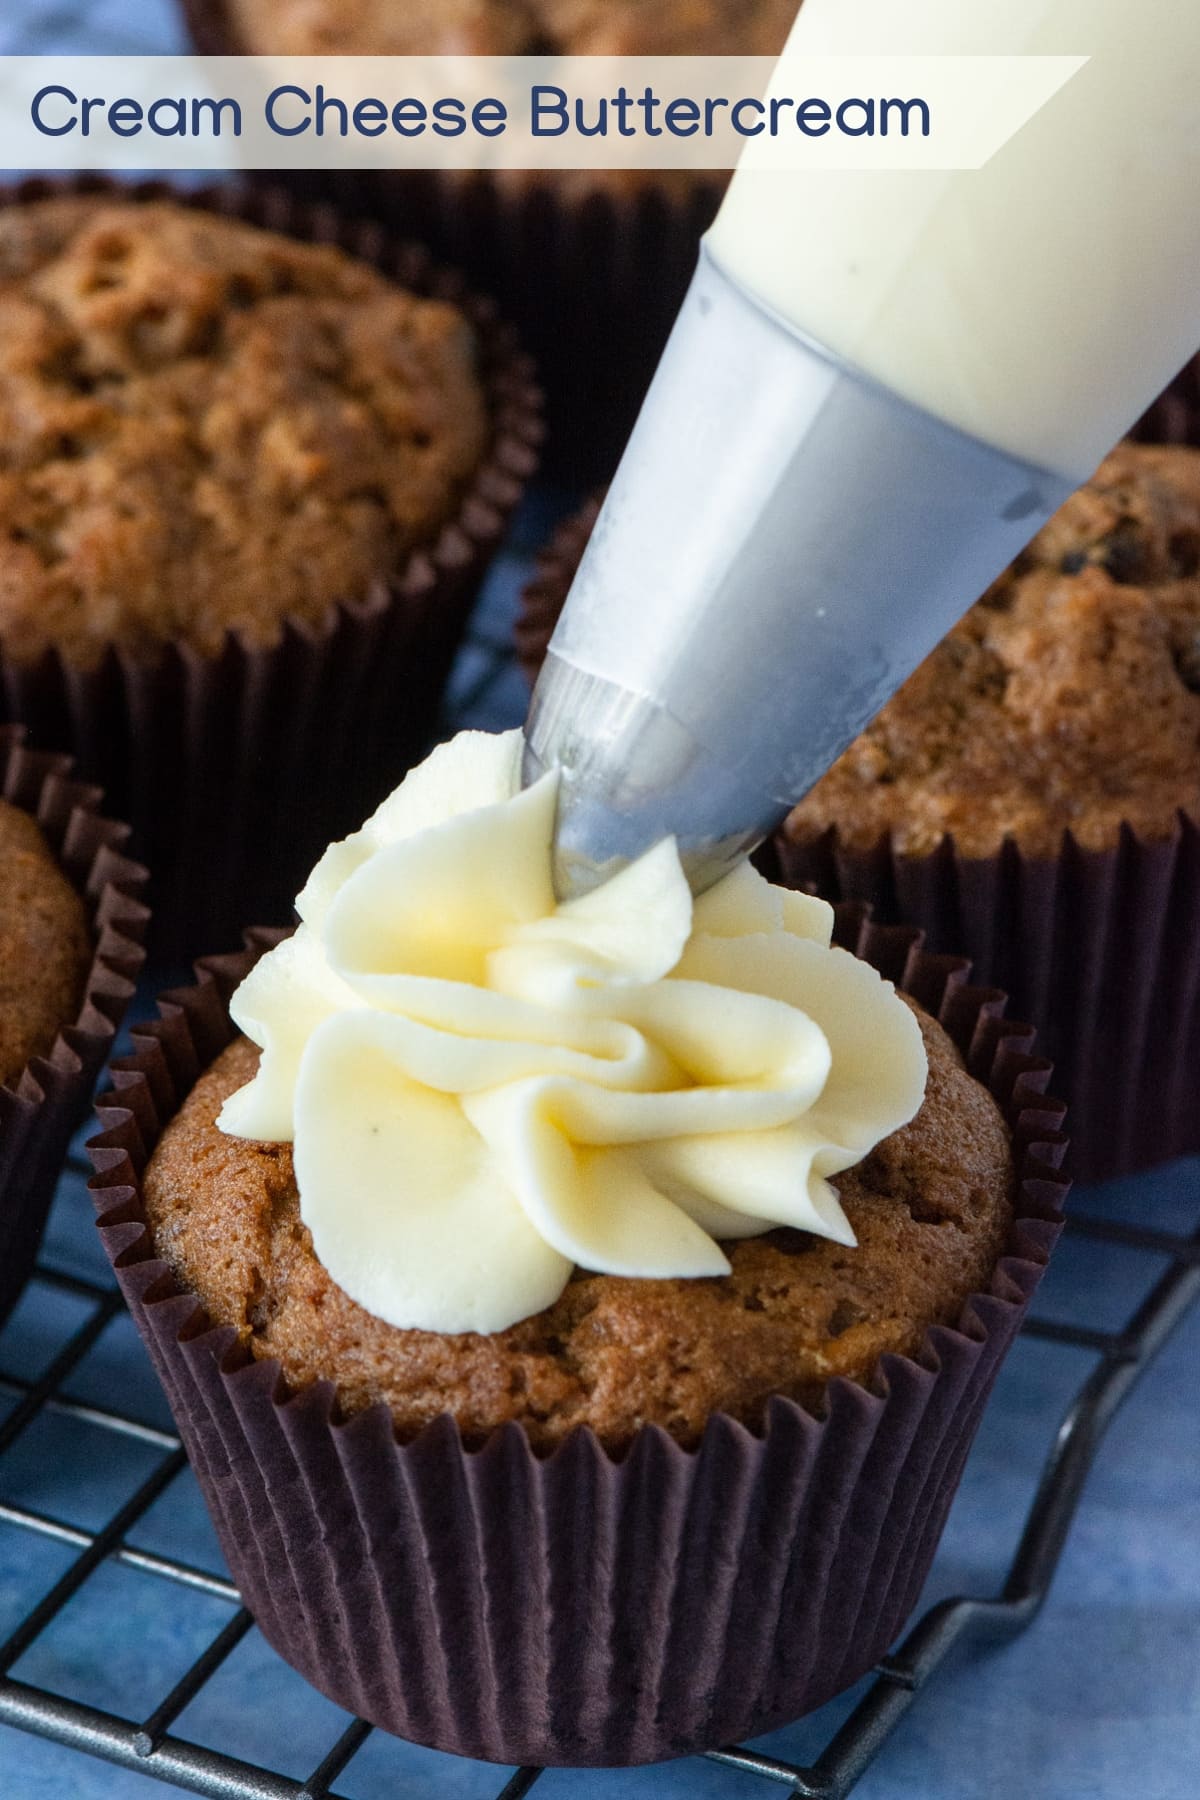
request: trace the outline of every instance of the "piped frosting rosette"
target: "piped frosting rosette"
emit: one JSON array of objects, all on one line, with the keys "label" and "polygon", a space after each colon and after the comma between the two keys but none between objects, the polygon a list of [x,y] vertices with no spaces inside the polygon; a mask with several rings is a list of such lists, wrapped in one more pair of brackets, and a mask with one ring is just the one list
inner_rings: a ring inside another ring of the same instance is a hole
[{"label": "piped frosting rosette", "polygon": [[292,1142],[302,1214],[324,1267],[352,1298],[391,1325],[447,1332],[496,1332],[553,1304],[575,1269],[639,1277],[705,1277],[729,1272],[720,1243],[787,1225],[852,1245],[853,1235],[830,1180],[913,1116],[922,1099],[927,1065],[914,1015],[870,965],[830,945],[832,911],[825,903],[774,887],[746,865],[694,901],[670,839],[587,896],[559,905],[550,879],[556,777],[520,790],[521,733],[502,735],[464,733],[415,769],[358,833],[327,850],[298,900],[299,930],[257,963],[232,1000],[233,1019],[263,1049],[258,1074],[226,1103],[219,1123],[234,1136]]}]

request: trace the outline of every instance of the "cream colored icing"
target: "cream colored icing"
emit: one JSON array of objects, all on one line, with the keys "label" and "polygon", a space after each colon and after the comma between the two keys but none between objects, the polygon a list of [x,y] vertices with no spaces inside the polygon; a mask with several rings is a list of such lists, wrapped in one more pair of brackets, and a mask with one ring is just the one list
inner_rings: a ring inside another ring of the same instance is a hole
[{"label": "cream colored icing", "polygon": [[825,903],[774,887],[746,864],[694,902],[670,839],[586,897],[558,905],[550,879],[556,777],[520,791],[521,735],[462,734],[415,769],[357,834],[327,850],[298,900],[299,930],[260,961],[233,997],[233,1019],[263,1049],[258,1074],[223,1106],[221,1129],[244,1138],[292,1141],[301,1209],[320,1261],[349,1296],[390,1324],[446,1332],[496,1332],[553,1304],[575,1268],[636,1277],[718,1277],[730,1268],[720,1243],[786,1224],[852,1245],[854,1237],[828,1177],[852,1165],[918,1110],[927,1073],[921,1035],[911,1012],[870,966],[830,945],[832,913]]}]

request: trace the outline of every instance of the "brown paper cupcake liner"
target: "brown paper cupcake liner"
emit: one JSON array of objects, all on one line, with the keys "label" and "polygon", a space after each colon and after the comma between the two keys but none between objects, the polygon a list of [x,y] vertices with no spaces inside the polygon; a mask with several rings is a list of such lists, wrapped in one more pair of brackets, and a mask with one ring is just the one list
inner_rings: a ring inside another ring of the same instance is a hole
[{"label": "brown paper cupcake liner", "polygon": [[[774,879],[818,893],[830,901],[866,901],[880,922],[906,922],[922,929],[931,950],[968,955],[978,979],[1005,990],[1017,1015],[1034,1018],[1072,1120],[1072,1168],[1076,1179],[1092,1181],[1133,1173],[1181,1155],[1200,1152],[1200,822],[1181,812],[1172,837],[1146,841],[1126,825],[1114,850],[1085,851],[1067,834],[1057,857],[1030,858],[1009,840],[995,857],[961,857],[948,837],[928,856],[907,855],[885,837],[865,851],[846,846],[835,830],[798,841],[784,827],[756,858]],[[523,593],[515,633],[518,660],[534,681],[601,504],[594,498],[553,537]],[[1148,414],[1143,428],[1155,441],[1200,442],[1200,358]]]},{"label": "brown paper cupcake liner", "polygon": [[275,648],[252,648],[232,633],[211,657],[176,644],[147,659],[112,649],[95,669],[79,670],[53,651],[31,665],[0,657],[0,716],[23,721],[38,745],[65,746],[134,828],[134,847],[153,867],[155,886],[154,950],[161,956],[184,956],[214,943],[236,944],[246,917],[290,919],[292,899],[325,844],[355,828],[429,746],[446,680],[479,586],[536,463],[541,430],[539,389],[510,329],[416,246],[394,242],[379,225],[346,224],[332,211],[278,191],[223,188],[187,192],[150,182],[130,188],[85,176],[66,183],[31,181],[0,193],[0,205],[24,204],[62,191],[111,192],[146,200],[165,195],[309,241],[336,244],[409,287],[458,302],[477,329],[493,426],[491,445],[453,520],[389,582],[378,582],[365,598],[333,606],[319,625],[286,618]]},{"label": "brown paper cupcake liner", "polygon": [[[325,197],[347,214],[367,214],[424,243],[498,301],[536,358],[547,393],[550,430],[546,450],[546,469],[560,480],[582,484],[609,478],[616,465],[694,270],[700,238],[714,218],[725,184],[720,176],[584,188],[573,171],[561,182],[548,172],[450,174],[437,171],[307,171],[270,177]],[[221,0],[180,0],[190,40],[202,55],[238,54],[244,49]]]},{"label": "brown paper cupcake liner", "polygon": [[139,1180],[160,1134],[201,1070],[232,1036],[227,997],[276,934],[249,934],[246,953],[197,964],[199,986],[170,993],[113,1072],[117,1087],[97,1107],[104,1132],[91,1143],[100,1232],[169,1398],[236,1581],[265,1635],[284,1658],[339,1704],[406,1738],[466,1756],[516,1763],[637,1764],[755,1735],[794,1718],[855,1680],[887,1650],[916,1602],[982,1409],[1060,1228],[1063,1107],[1043,1097],[1050,1066],[1032,1055],[1033,1031],[1004,1020],[1002,995],[966,986],[967,964],[925,954],[914,931],[865,925],[862,908],[841,910],[837,934],[941,1017],[975,1074],[988,1083],[1013,1127],[1018,1177],[1013,1231],[987,1291],[969,1298],[955,1327],[932,1326],[917,1357],[885,1356],[869,1386],[832,1380],[823,1417],[777,1398],[758,1433],[717,1414],[694,1451],[651,1426],[621,1456],[609,1455],[587,1427],[542,1458],[515,1424],[466,1450],[448,1414],[400,1444],[384,1406],[341,1420],[328,1382],[289,1392],[277,1363],[255,1361],[229,1328],[216,1329],[155,1253],[142,1210]]},{"label": "brown paper cupcake liner", "polygon": [[47,1055],[33,1058],[14,1082],[0,1086],[0,1323],[8,1315],[32,1270],[57,1181],[72,1134],[86,1112],[96,1077],[111,1049],[143,961],[142,944],[149,916],[143,901],[148,873],[124,854],[130,828],[100,815],[101,793],[72,779],[72,758],[28,750],[22,727],[0,727],[0,792],[6,800],[35,817],[61,867],[84,899],[95,947],[76,1018],[63,1025]]}]

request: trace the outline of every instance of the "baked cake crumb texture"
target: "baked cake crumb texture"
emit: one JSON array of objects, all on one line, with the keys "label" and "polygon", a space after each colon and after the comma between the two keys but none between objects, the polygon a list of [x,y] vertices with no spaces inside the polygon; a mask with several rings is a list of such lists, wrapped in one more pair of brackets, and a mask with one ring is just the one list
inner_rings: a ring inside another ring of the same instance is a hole
[{"label": "baked cake crumb texture", "polygon": [[455,306],[414,296],[336,248],[310,245],[173,202],[129,203],[98,197],[64,197],[0,209],[0,648],[11,659],[28,662],[53,645],[75,666],[92,666],[110,643],[141,655],[170,640],[213,654],[231,629],[257,647],[275,643],[284,615],[318,623],[336,601],[359,600],[440,532],[486,449],[488,425],[472,327]]}]

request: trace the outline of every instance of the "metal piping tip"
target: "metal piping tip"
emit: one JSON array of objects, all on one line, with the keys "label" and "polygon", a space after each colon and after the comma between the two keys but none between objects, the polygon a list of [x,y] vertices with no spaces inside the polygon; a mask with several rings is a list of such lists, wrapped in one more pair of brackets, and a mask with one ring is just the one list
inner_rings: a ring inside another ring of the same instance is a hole
[{"label": "metal piping tip", "polygon": [[[562,899],[591,890],[668,835],[675,835],[693,892],[702,892],[734,867],[787,812],[787,803],[773,799],[718,762],[707,748],[660,704],[561,662],[551,649],[527,730],[522,779],[527,787],[556,765],[561,770],[554,858],[555,887]],[[730,833],[724,825],[731,817],[755,821],[747,830]],[[671,821],[686,822],[686,836]]]},{"label": "metal piping tip", "polygon": [[671,834],[696,892],[712,884],[772,831],[950,627],[1066,498],[1074,483],[1009,457],[951,428],[866,378],[761,307],[702,250],[698,269],[555,631],[527,718],[524,780],[561,768],[555,879],[562,897],[586,891]]}]

